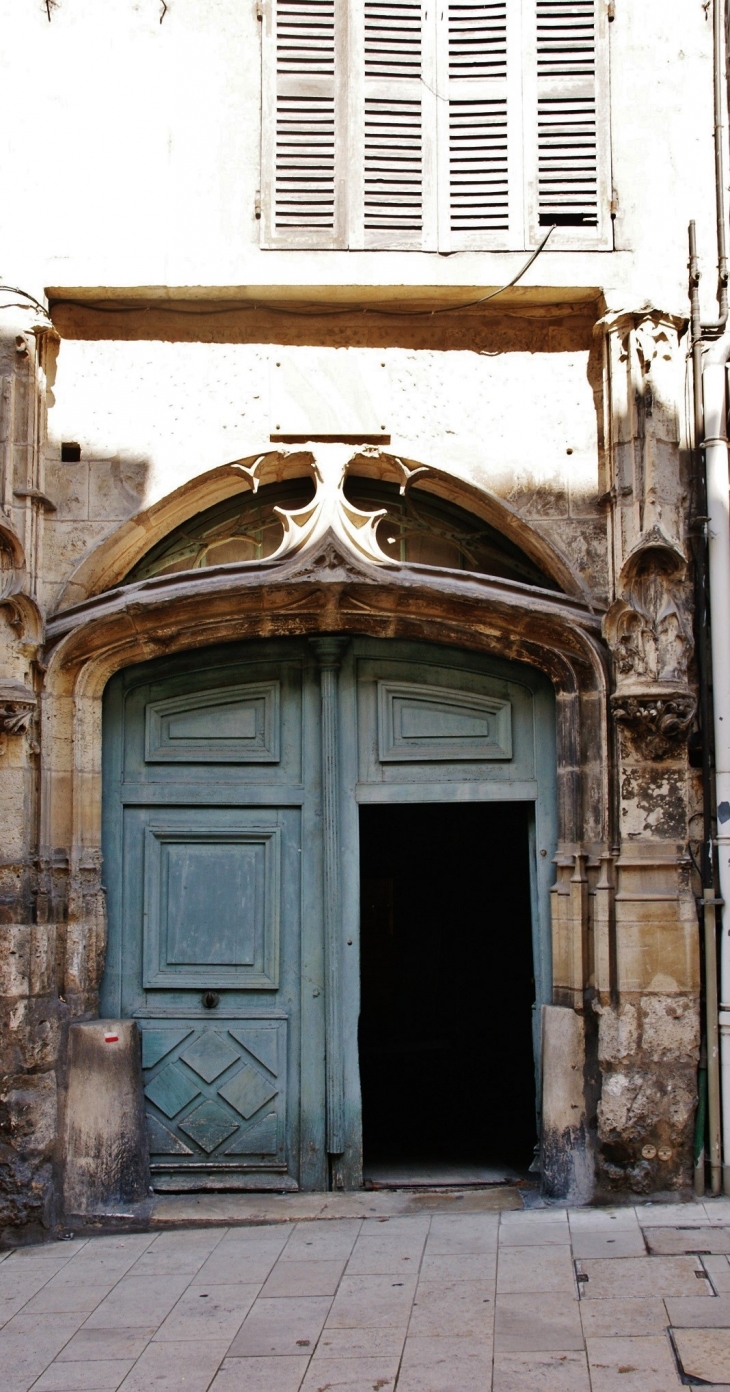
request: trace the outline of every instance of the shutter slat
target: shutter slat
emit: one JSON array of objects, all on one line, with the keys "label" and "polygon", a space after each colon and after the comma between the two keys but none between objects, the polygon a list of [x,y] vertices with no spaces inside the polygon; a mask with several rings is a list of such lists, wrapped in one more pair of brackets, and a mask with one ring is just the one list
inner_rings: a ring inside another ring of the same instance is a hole
[{"label": "shutter slat", "polygon": [[596,92],[596,25],[595,0],[537,0],[537,63],[538,97],[537,122],[539,213],[540,225],[596,227],[599,220],[598,189],[598,150]]},{"label": "shutter slat", "polygon": [[450,231],[458,246],[460,234],[464,244],[475,244],[480,233],[505,233],[509,226],[509,186],[507,108],[507,0],[449,0],[447,15],[448,109],[448,206]]},{"label": "shutter slat", "polygon": [[295,232],[333,235],[336,224],[335,193],[335,0],[276,0],[274,42],[276,77],[273,189],[273,232]]}]

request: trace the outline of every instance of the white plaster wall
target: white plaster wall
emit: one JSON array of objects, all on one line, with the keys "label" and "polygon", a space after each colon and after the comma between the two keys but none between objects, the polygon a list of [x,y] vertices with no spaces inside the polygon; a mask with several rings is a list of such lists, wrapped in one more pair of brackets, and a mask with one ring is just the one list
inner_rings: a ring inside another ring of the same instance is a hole
[{"label": "white plaster wall", "polygon": [[[260,31],[253,0],[170,0],[161,24],[162,0],[50,0],[50,23],[44,0],[0,0],[0,120],[4,145],[0,239],[3,277],[37,292],[44,286],[91,287],[205,286],[257,290],[267,287],[470,286],[497,286],[514,274],[518,256],[466,253],[446,257],[418,253],[270,252],[259,250],[254,200],[259,181]],[[704,265],[705,313],[711,313],[714,283],[711,22],[700,0],[616,0],[611,42],[613,173],[618,209],[615,253],[545,252],[528,275],[525,287],[602,287],[611,308],[635,307],[647,301],[678,313],[686,310],[686,230],[689,217],[697,217]]]}]

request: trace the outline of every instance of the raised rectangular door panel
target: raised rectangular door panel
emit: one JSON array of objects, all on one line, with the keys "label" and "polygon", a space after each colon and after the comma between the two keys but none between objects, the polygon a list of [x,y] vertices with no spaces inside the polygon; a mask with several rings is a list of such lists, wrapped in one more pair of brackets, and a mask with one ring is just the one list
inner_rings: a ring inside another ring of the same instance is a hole
[{"label": "raised rectangular door panel", "polygon": [[381,762],[476,760],[508,760],[512,755],[510,701],[485,695],[446,688],[437,689],[424,684],[380,681],[378,685],[378,751]]},{"label": "raised rectangular door panel", "polygon": [[279,1015],[246,1019],[236,1015],[209,1020],[200,1018],[140,1019],[145,1104],[153,1183],[159,1188],[194,1185],[202,1174],[219,1183],[244,1170],[287,1171],[287,1020]]},{"label": "raised rectangular door panel", "polygon": [[241,762],[278,763],[280,756],[280,684],[276,682],[232,686],[209,692],[197,692],[152,702],[147,706],[145,720],[145,761],[150,762]]},{"label": "raised rectangular door panel", "polygon": [[[419,644],[400,644],[389,649],[387,643],[358,643],[356,659],[358,722],[358,799],[388,798],[387,788],[401,786],[404,800],[448,800],[453,797],[535,796],[536,757],[533,700],[529,686],[514,679],[515,665],[490,659],[488,668],[480,657],[459,653],[450,661],[447,652]],[[510,785],[501,795],[499,785]]]},{"label": "raised rectangular door panel", "polygon": [[278,983],[280,920],[281,829],[275,825],[256,827],[211,825],[210,813],[201,808],[195,819],[188,813],[184,822],[168,813],[168,820],[147,826],[145,838],[144,949],[144,986],[176,989],[227,988],[276,990]]}]

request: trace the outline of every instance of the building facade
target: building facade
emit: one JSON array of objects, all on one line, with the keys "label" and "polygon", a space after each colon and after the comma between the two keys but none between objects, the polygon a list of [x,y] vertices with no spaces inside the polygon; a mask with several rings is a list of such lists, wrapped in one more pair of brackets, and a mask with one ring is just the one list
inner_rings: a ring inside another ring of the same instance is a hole
[{"label": "building facade", "polygon": [[702,1031],[697,865],[703,836],[692,546],[696,513],[687,265],[687,222],[697,219],[703,316],[715,315],[713,6],[669,0],[456,0],[439,13],[414,0],[112,0],[42,0],[11,10],[3,83],[1,656],[2,1147],[0,1227],[50,1226],[103,1200],[88,1136],[108,1100],[144,1093],[150,1158],[130,1102],[127,1154],[110,1168],[134,1189],[359,1187],[371,1162],[413,1159],[529,1164],[539,1134],[544,1191],[577,1200],[690,1186]]}]

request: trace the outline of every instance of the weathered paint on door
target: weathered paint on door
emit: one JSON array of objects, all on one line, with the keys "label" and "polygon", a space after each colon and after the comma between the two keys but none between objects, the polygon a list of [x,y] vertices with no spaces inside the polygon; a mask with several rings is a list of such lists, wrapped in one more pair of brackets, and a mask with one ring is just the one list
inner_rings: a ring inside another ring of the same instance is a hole
[{"label": "weathered paint on door", "polygon": [[[135,1018],[140,1025],[153,1180],[156,1188],[324,1188],[330,1179],[326,1135],[341,1134],[331,1174],[346,1187],[361,1182],[361,1131],[357,1025],[359,1009],[359,920],[358,803],[518,800],[535,804],[532,845],[536,1003],[549,999],[550,951],[548,901],[554,838],[554,722],[549,684],[527,668],[435,646],[355,639],[328,656],[320,645],[297,639],[244,644],[159,660],[120,673],[109,685],[104,704],[104,842],[109,908],[109,943],[102,997],[103,1013]],[[326,872],[327,845],[338,847],[336,941],[332,944],[332,876]],[[336,725],[322,721],[324,690],[336,706]],[[341,1130],[332,1132],[332,1098],[341,1098]],[[336,747],[326,750],[327,728],[339,730]],[[334,807],[338,827],[327,830],[328,806]]]},{"label": "weathered paint on door", "polygon": [[[320,916],[318,695],[310,646],[297,642],[231,648],[155,662],[123,672],[109,684],[105,707],[105,840],[109,909],[109,949],[101,1002],[104,1013],[136,1017],[141,1030],[152,1171],[155,1188],[325,1186],[320,1068],[316,1064],[324,1049],[321,1000],[316,985],[322,978]],[[307,1040],[305,1067],[301,1067],[303,1030]]]}]

